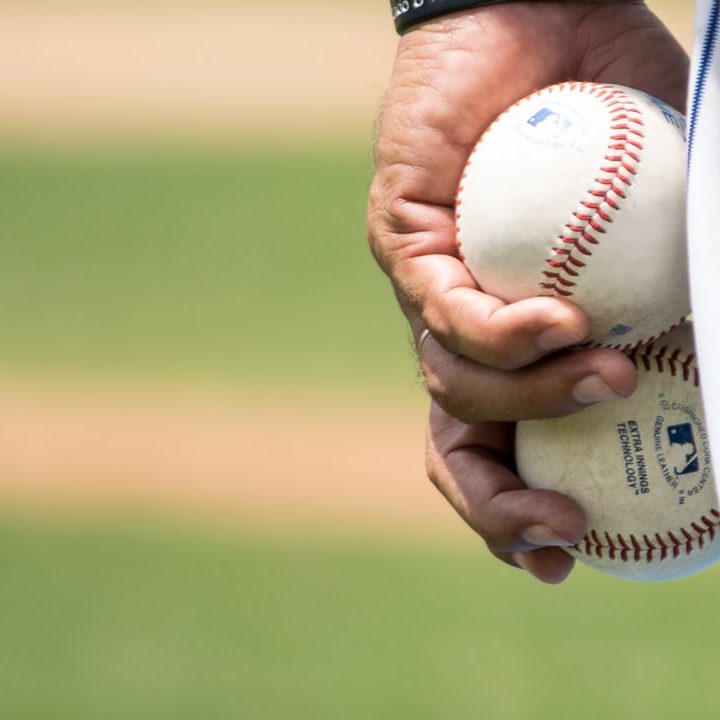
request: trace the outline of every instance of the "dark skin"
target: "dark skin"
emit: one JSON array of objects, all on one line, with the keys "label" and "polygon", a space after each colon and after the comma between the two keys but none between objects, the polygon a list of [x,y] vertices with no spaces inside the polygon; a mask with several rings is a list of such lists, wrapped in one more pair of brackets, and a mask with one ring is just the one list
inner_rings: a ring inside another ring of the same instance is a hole
[{"label": "dark skin", "polygon": [[539,297],[508,304],[481,292],[455,252],[454,195],[464,164],[479,136],[506,106],[542,87],[569,79],[620,84],[638,88],[684,109],[689,61],[682,48],[642,1],[626,0],[588,2],[535,0],[501,3],[435,19],[413,29],[400,40],[393,74],[384,104],[377,143],[377,170],[369,198],[369,238],[376,259],[390,278],[417,343],[425,327],[433,334],[423,344],[419,360],[432,398],[427,445],[428,476],[471,528],[480,535],[497,557],[547,583],[560,583],[572,571],[573,559],[560,548],[577,543],[585,533],[584,513],[572,500],[555,492],[527,489],[514,470],[514,423],[520,420],[561,416],[595,403],[631,395],[637,382],[635,367],[623,354],[608,349],[562,352],[587,336],[588,318],[570,301]]}]

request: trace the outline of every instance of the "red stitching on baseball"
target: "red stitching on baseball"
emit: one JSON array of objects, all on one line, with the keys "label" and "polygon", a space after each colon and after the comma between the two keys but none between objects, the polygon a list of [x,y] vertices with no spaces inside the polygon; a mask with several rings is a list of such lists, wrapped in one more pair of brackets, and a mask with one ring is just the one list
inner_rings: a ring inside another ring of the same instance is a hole
[{"label": "red stitching on baseball", "polygon": [[621,167],[625,170],[629,172],[633,175],[637,175],[637,170],[633,167],[630,165],[625,162],[627,161],[622,161],[621,163]]},{"label": "red stitching on baseball", "polygon": [[575,286],[575,283],[563,277],[558,273],[553,273],[546,271],[543,273],[549,278],[555,278],[559,283],[565,287],[571,287]]},{"label": "red stitching on baseball", "polygon": [[690,523],[690,529],[683,527],[679,529],[680,537],[673,531],[667,531],[665,539],[659,531],[652,539],[644,534],[640,540],[634,535],[625,536],[619,533],[613,536],[605,530],[603,540],[595,529],[591,530],[573,549],[577,552],[590,556],[595,556],[601,559],[606,556],[613,561],[618,557],[624,562],[651,562],[655,559],[666,560],[671,553],[674,560],[684,553],[689,556],[694,550],[703,548],[707,542],[711,542],[715,539],[720,523],[720,513],[714,508],[709,511],[717,519],[714,521],[704,515],[697,521]]},{"label": "red stitching on baseball", "polygon": [[[580,274],[575,270],[569,267],[564,267],[563,269],[565,273],[572,277],[576,277]],[[551,267],[561,267],[564,265],[558,261],[553,261],[550,263]],[[544,274],[547,276],[551,275],[546,271]]]},{"label": "red stitching on baseball", "polygon": [[592,254],[593,253],[578,241],[574,241],[576,242],[574,244],[576,249],[584,255],[591,256]]},{"label": "red stitching on baseball", "polygon": [[[671,348],[665,345],[656,348],[657,338],[650,338],[646,344],[629,347],[618,347],[614,349],[622,349],[639,369],[643,368],[648,372],[654,369],[661,373],[667,370],[674,376],[681,377],[684,382],[692,382],[694,386],[699,386],[699,375],[695,353],[689,352],[686,357],[682,357],[682,347]],[[677,328],[684,318],[670,328],[667,332]],[[720,514],[716,517],[720,518]]]},{"label": "red stitching on baseball", "polygon": [[454,242],[458,258],[463,262],[466,260],[462,250],[461,244],[459,240],[460,226],[460,221],[461,217],[460,208],[462,205],[461,194],[468,172],[469,160],[465,167],[461,177],[455,199],[455,242]]}]

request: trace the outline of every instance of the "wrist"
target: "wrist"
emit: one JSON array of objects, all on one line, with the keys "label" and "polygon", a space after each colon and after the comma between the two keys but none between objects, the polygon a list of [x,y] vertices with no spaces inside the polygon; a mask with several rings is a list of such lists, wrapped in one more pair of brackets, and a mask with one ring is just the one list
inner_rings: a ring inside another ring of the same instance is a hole
[{"label": "wrist", "polygon": [[472,9],[486,5],[497,4],[508,0],[390,0],[393,18],[397,32],[402,35],[413,26],[440,16]]},{"label": "wrist", "polygon": [[[523,4],[523,0],[390,0],[390,4],[394,22],[398,34],[402,35],[417,25],[446,15],[481,9],[482,7],[503,4]],[[581,6],[604,5],[644,5],[646,0],[533,0],[534,4],[542,2],[547,5],[557,5],[572,4]]]}]

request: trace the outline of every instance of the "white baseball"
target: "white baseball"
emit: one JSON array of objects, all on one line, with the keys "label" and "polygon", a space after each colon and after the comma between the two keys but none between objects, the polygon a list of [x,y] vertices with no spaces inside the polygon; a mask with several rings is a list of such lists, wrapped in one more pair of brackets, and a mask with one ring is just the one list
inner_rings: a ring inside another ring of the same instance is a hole
[{"label": "white baseball", "polygon": [[626,350],[639,342],[649,342],[689,313],[685,228],[686,153],[684,117],[670,106],[637,90],[619,86],[588,83],[565,83],[540,90],[510,107],[485,132],[470,157],[459,186],[456,207],[457,238],[460,254],[482,290],[509,303],[538,295],[560,296],[574,301],[589,314],[591,322],[590,341]]},{"label": "white baseball", "polygon": [[692,339],[692,323],[686,322],[651,345],[643,345],[629,353],[638,367],[640,379],[637,391],[629,399],[597,404],[565,418],[517,423],[517,471],[529,487],[557,490],[575,499],[588,515],[588,533],[582,542],[568,552],[587,565],[620,577],[641,580],[669,580],[695,573],[720,559],[720,519]]}]

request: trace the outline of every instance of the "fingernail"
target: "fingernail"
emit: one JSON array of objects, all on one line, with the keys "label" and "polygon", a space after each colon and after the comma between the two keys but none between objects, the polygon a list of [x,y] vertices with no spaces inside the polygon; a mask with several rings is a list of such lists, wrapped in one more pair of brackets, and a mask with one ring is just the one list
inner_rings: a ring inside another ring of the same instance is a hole
[{"label": "fingernail", "polygon": [[527,543],[538,546],[572,547],[575,543],[560,537],[550,528],[544,525],[538,525],[527,528],[522,534],[522,539]]},{"label": "fingernail", "polygon": [[582,404],[589,404],[620,399],[622,397],[611,389],[598,374],[593,374],[578,382],[574,387],[572,393],[574,400]]},{"label": "fingernail", "polygon": [[524,570],[528,571],[528,565],[526,561],[526,553],[516,552],[511,555],[512,560],[515,562],[518,567]]},{"label": "fingernail", "polygon": [[577,333],[561,326],[551,326],[543,331],[537,338],[537,345],[540,350],[547,352],[570,346],[581,342],[584,338]]}]

